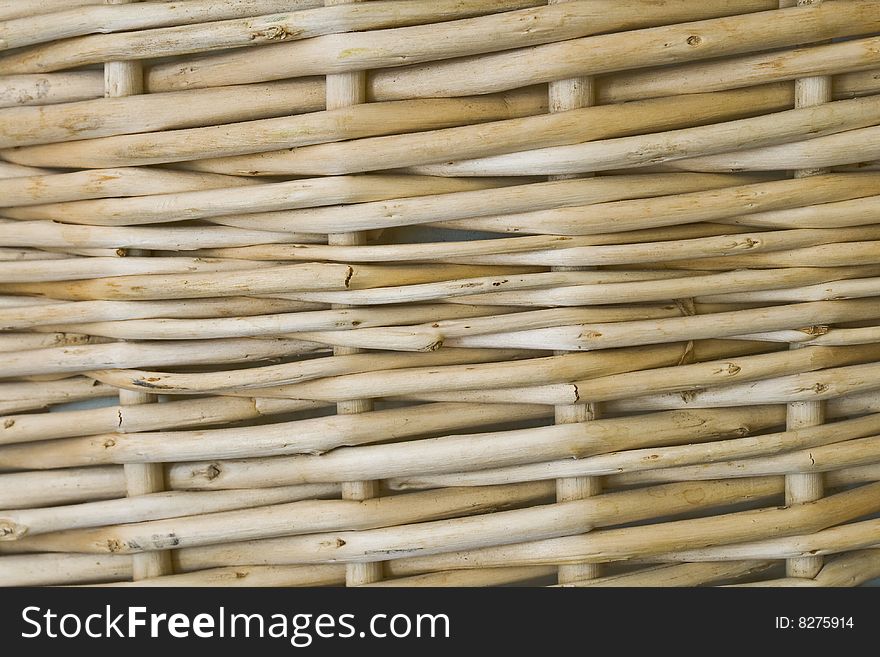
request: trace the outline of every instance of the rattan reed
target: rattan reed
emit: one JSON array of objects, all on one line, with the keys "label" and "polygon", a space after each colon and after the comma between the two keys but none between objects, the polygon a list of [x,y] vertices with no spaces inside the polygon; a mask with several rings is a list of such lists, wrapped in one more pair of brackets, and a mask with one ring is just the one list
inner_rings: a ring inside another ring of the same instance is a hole
[{"label": "rattan reed", "polygon": [[880,576],[880,2],[873,0],[157,0],[0,0],[0,585],[333,586],[853,586]]}]

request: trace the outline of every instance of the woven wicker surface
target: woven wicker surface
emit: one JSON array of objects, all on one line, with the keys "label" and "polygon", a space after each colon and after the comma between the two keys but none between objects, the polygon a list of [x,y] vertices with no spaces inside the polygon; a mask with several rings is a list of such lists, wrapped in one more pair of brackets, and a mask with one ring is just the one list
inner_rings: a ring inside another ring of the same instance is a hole
[{"label": "woven wicker surface", "polygon": [[466,586],[521,584],[586,586],[857,585],[880,575],[880,5],[876,0],[431,0],[180,0],[174,1],[0,0],[0,584]]}]

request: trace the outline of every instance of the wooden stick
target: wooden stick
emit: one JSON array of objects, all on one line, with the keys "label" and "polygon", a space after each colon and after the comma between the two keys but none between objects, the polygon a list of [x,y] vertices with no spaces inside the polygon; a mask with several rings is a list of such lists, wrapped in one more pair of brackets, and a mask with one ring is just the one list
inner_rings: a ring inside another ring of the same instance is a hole
[{"label": "wooden stick", "polygon": [[74,529],[29,537],[18,532],[27,530],[15,524],[15,518],[3,518],[1,526],[6,532],[0,546],[20,552],[48,551],[57,552],[75,551],[95,554],[108,553],[149,553],[171,548],[176,549],[241,541],[324,532],[360,530],[455,518],[500,511],[545,501],[552,496],[552,484],[544,482],[480,488],[448,489],[362,500],[313,499],[209,513],[202,513],[121,525],[102,522],[97,529]]},{"label": "wooden stick", "polygon": [[[826,137],[859,129],[868,130],[876,124],[880,101],[869,96],[734,120],[652,134],[598,140],[566,146],[560,146],[441,164],[410,167],[407,171],[429,175],[460,176],[498,176],[546,174],[569,174],[633,168],[691,159],[685,168],[703,171],[699,157],[765,147],[776,147],[777,152],[790,142],[798,142],[795,147],[802,148],[806,137]],[[6,155],[10,160],[24,164],[40,164],[14,155]],[[761,165],[764,170],[779,167]],[[876,159],[877,155],[860,159]],[[835,164],[858,161],[853,159]],[[747,165],[737,170],[748,170]]]},{"label": "wooden stick", "polygon": [[[279,400],[221,396],[179,401],[168,401],[162,408],[162,413],[155,413],[153,409],[147,408],[114,406],[47,413],[0,416],[0,443],[9,444],[115,432],[125,433],[194,427],[202,424],[219,425],[321,407],[321,403],[299,400]],[[71,388],[79,379],[64,379]],[[107,390],[105,386],[99,384],[98,389]]]},{"label": "wooden stick", "polygon": [[[696,490],[692,484],[672,484],[651,489],[603,494],[585,499],[469,517],[377,529],[265,540],[178,550],[178,557],[182,570],[210,567],[219,559],[255,564],[346,562],[364,563],[409,557],[414,554],[429,555],[486,545],[503,546],[529,536],[537,539],[564,536],[568,538],[545,541],[551,545],[580,545],[589,541],[622,534],[627,546],[645,534],[654,539],[655,530],[663,525],[582,533],[593,528],[653,517],[655,513],[669,514],[715,508],[732,501],[757,500],[778,494],[782,482],[765,480],[738,480],[739,486],[706,482]],[[818,503],[830,507],[821,519],[804,518],[805,513],[790,513],[792,531],[796,527],[821,525],[835,517],[850,517],[862,510],[878,507],[877,499],[868,499],[865,489],[861,493],[837,494]],[[517,560],[534,561],[549,566],[549,549]],[[676,523],[712,524],[728,515]],[[768,530],[762,522],[757,529],[739,527],[735,530],[745,534]],[[563,562],[576,562],[565,550],[555,550]],[[757,516],[770,518],[781,513],[774,509],[764,509]],[[698,490],[705,495],[696,503],[690,491]],[[841,509],[841,501],[853,501],[852,509]],[[503,550],[503,548],[482,548],[477,554]],[[519,528],[516,534],[510,532],[511,522]],[[647,495],[653,495],[651,505],[645,505]],[[674,537],[668,537],[668,543],[678,544]],[[645,544],[642,549],[649,551],[652,544]],[[663,539],[652,540],[659,547]],[[518,544],[518,548],[536,543]],[[337,536],[345,543],[336,543]]]},{"label": "wooden stick", "polygon": [[[322,178],[255,185],[238,189],[210,190],[135,197],[104,199],[19,208],[4,211],[7,216],[19,219],[49,219],[92,226],[120,226],[198,219],[249,212],[263,213],[281,209],[308,208],[428,195],[481,190],[502,186],[503,182],[495,180],[449,180],[412,176],[377,176]],[[718,181],[715,186],[720,186],[730,178],[710,176],[709,180]],[[267,220],[256,231],[276,230]],[[182,247],[167,242],[154,248],[177,249]],[[264,233],[265,240],[252,242],[258,245],[272,238]],[[316,226],[312,232],[332,232]],[[163,228],[163,232],[174,231],[180,228]],[[698,175],[695,180],[705,180]]]},{"label": "wooden stick", "polygon": [[0,520],[0,540],[13,540],[17,542],[23,538],[60,531],[93,527],[101,527],[118,523],[142,522],[243,509],[252,509],[302,500],[329,498],[339,495],[339,487],[332,484],[231,491],[197,492],[160,492],[143,494],[138,496],[76,505],[2,512]]},{"label": "wooden stick", "polygon": [[53,405],[110,397],[115,394],[116,389],[84,377],[75,377],[54,381],[30,382],[0,382],[0,413],[9,414],[43,409]]},{"label": "wooden stick", "polygon": [[263,243],[312,241],[312,236],[292,233],[272,233],[263,231],[221,227],[212,227],[209,231],[202,227],[138,227],[72,226],[50,221],[13,221],[0,224],[0,240],[4,245],[46,248],[62,248],[75,247],[121,249],[164,249],[191,250],[208,247],[245,246]]},{"label": "wooden stick", "polygon": [[[785,109],[790,95],[780,84],[732,91],[635,101],[621,105],[586,108],[571,108],[558,114],[491,119],[487,123],[450,127],[439,125],[431,132],[408,130],[409,122],[395,115],[399,104],[430,103],[433,108],[444,99],[401,101],[377,104],[375,112],[384,111],[388,121],[401,126],[388,136],[353,135],[362,138],[340,143],[321,143],[316,139],[293,151],[259,148],[259,142],[245,146],[253,155],[214,159],[199,159],[187,166],[198,170],[237,175],[242,171],[257,175],[334,175],[427,165],[461,159],[499,157],[524,158],[523,152],[538,151],[537,156],[554,147],[562,148],[572,144],[718,123]],[[110,157],[100,157],[100,146],[108,141],[84,142],[80,148],[40,146],[17,150],[8,155],[12,161],[32,165],[55,161],[70,165],[99,166],[146,163],[144,157],[136,154],[146,150],[145,145],[131,146],[134,156],[111,151]],[[162,160],[189,159],[168,149]],[[201,151],[210,156],[210,150],[202,145]],[[439,119],[444,116],[437,109],[432,109]]]},{"label": "wooden stick", "polygon": [[701,561],[722,559],[767,558],[777,559],[782,557],[797,558],[812,554],[820,555],[871,547],[878,543],[877,532],[880,527],[880,521],[874,519],[827,528],[813,533],[798,534],[786,537],[769,537],[763,540],[744,542],[739,544],[699,548],[672,552],[656,555],[657,561]]},{"label": "wooden stick", "polygon": [[[0,140],[0,148],[17,147],[3,152],[13,162],[29,164],[48,162],[57,166],[102,168],[218,158],[294,148],[336,141],[402,133],[427,131],[464,125],[463,131],[474,131],[471,125],[487,122],[516,125],[517,117],[533,110],[530,104],[518,102],[516,93],[471,98],[398,101],[365,105],[363,109],[337,108],[325,111],[307,111],[316,104],[313,98],[298,99],[283,116],[232,123],[228,117],[209,115],[200,120],[198,111],[194,116],[200,127],[134,134],[143,130],[142,121],[116,124],[93,120],[89,114],[79,117],[63,105],[37,114],[29,108],[0,111],[0,125],[9,136]],[[230,159],[224,170],[249,171],[259,168],[259,162],[246,157]],[[752,114],[760,110],[745,111],[734,103],[734,109],[710,113],[708,120]],[[747,96],[774,109],[782,103],[757,98],[768,94],[730,91],[738,99]],[[171,94],[157,94],[157,100],[167,109],[177,95],[196,92],[180,92]],[[124,106],[126,110],[150,111],[149,104],[142,102],[134,107]],[[83,120],[84,130],[64,128]],[[198,92],[198,105],[213,102]],[[102,108],[102,114],[113,113],[115,108]],[[663,125],[663,114],[652,123]],[[224,101],[215,90],[215,103]],[[242,91],[234,89],[225,93],[241,95]],[[689,117],[684,125],[692,125],[695,119]],[[163,130],[159,123],[148,128]],[[53,130],[35,126],[58,126]],[[297,97],[304,95],[301,90],[295,90]],[[125,121],[125,112],[117,121]]]},{"label": "wooden stick", "polygon": [[16,300],[12,306],[3,306],[3,316],[0,330],[11,330],[69,322],[73,323],[151,318],[215,318],[225,313],[246,317],[283,313],[318,310],[325,307],[321,304],[313,304],[283,299],[230,296],[223,298],[207,298],[195,300],[113,301],[100,300],[90,301],[65,301],[36,297],[6,297]]},{"label": "wooden stick", "polygon": [[769,561],[750,560],[746,561],[691,563],[657,566],[626,573],[592,579],[576,580],[562,585],[568,587],[690,587],[703,586],[743,578],[753,577],[765,571],[773,564]]},{"label": "wooden stick", "polygon": [[[826,497],[820,500],[782,508],[771,507],[701,518],[657,523],[634,528],[609,529],[576,536],[450,553],[440,556],[410,557],[399,565],[401,574],[411,570],[489,567],[499,561],[508,566],[552,563],[556,560],[577,563],[586,563],[652,557],[676,550],[692,549],[778,537],[793,536],[823,530],[873,512],[880,507],[879,482]],[[775,490],[779,490],[783,482],[776,479]],[[708,560],[717,561],[719,556],[714,555]],[[745,558],[761,558],[751,555]]]},{"label": "wooden stick", "polygon": [[[403,64],[452,58],[545,43],[613,30],[617,31],[694,19],[728,15],[770,8],[768,1],[741,0],[723,7],[701,4],[692,0],[675,0],[660,7],[646,3],[625,7],[612,0],[575,2],[571,7],[545,6],[434,25],[370,31],[338,37],[326,36],[296,43],[281,44],[256,56],[232,52],[154,66],[147,81],[150,91],[213,86],[259,80],[292,78],[307,75],[321,75],[399,66]],[[843,20],[843,25],[829,25],[818,39],[844,35],[854,28]],[[859,26],[861,34],[871,30],[870,13],[854,11],[865,23]],[[781,34],[766,47],[788,45],[784,27],[780,26]],[[748,51],[757,45],[753,40],[728,52]],[[563,72],[540,81],[572,77],[578,73]],[[528,75],[523,75],[513,87],[525,86]],[[4,69],[10,72],[19,68],[13,60]],[[730,21],[740,21],[751,16],[736,16]],[[523,21],[529,25],[529,30],[522,30]],[[763,22],[778,22],[765,16]],[[776,34],[765,30],[763,37]],[[654,28],[669,31],[675,28]],[[708,26],[717,21],[705,21]]]},{"label": "wooden stick", "polygon": [[[296,0],[286,2],[282,0],[246,0],[218,5],[200,0],[187,0],[183,5],[178,7],[161,2],[152,2],[142,6],[121,8],[102,6],[96,1],[90,2],[80,1],[67,3],[57,0],[48,6],[34,7],[29,11],[21,11],[21,17],[16,19],[0,14],[0,18],[9,22],[0,25],[0,39],[5,40],[4,48],[15,48],[69,38],[97,32],[106,33],[142,30],[146,28],[193,24],[242,17],[258,16],[291,10],[309,9],[320,5],[319,0]],[[38,11],[52,16],[33,16]]]},{"label": "wooden stick", "polygon": [[650,71],[638,70],[603,76],[598,81],[600,101],[611,103],[671,95],[717,91],[794,79],[808,75],[840,75],[840,79],[833,80],[834,95],[836,99],[864,92],[866,84],[877,84],[876,80],[863,80],[858,72],[880,65],[880,57],[876,50],[880,37],[868,37],[834,43],[811,45],[784,50],[722,59],[717,61],[687,63]]},{"label": "wooden stick", "polygon": [[[511,585],[523,585],[555,576],[557,569],[549,567],[528,567],[526,568],[505,568],[477,569],[469,571],[442,571],[404,577],[400,577],[363,585],[371,587],[481,587]],[[387,570],[393,573],[393,562],[386,565]]]},{"label": "wooden stick", "polygon": [[104,90],[103,77],[101,71],[75,71],[43,75],[21,75],[0,77],[0,108],[37,105],[46,106],[62,103],[70,103],[101,98]]},{"label": "wooden stick", "polygon": [[[13,206],[51,204],[60,202],[100,198],[172,193],[205,189],[215,189],[249,185],[256,182],[248,178],[190,172],[140,168],[120,168],[45,175],[26,178],[0,179],[0,192],[3,204]],[[142,96],[130,96],[137,99]]]},{"label": "wooden stick", "polygon": [[805,140],[798,142],[751,149],[744,149],[734,153],[727,153],[666,162],[666,166],[677,169],[691,171],[750,171],[777,170],[787,165],[815,169],[855,164],[880,158],[880,153],[876,144],[880,129],[876,125]]},{"label": "wooden stick", "polygon": [[[194,490],[267,485],[289,485],[297,483],[324,483],[371,478],[384,478],[479,469],[545,461],[574,455],[582,456],[609,451],[604,441],[611,440],[616,448],[624,449],[678,442],[701,442],[712,437],[741,434],[743,421],[748,421],[753,426],[773,426],[778,420],[778,410],[770,408],[756,412],[752,407],[749,415],[738,409],[716,409],[683,414],[679,412],[653,414],[639,417],[597,420],[593,422],[459,436],[447,436],[391,445],[375,445],[336,449],[326,454],[173,465],[169,471],[171,486]],[[20,446],[3,447],[4,460],[13,456],[12,450]],[[526,451],[525,444],[529,443],[533,446]],[[117,442],[125,444],[126,436]]]},{"label": "wooden stick", "polygon": [[233,587],[237,586],[254,587],[334,586],[344,584],[344,565],[313,565],[311,566],[266,566],[218,568],[145,579],[135,583],[122,581],[108,583],[100,586],[125,587]]},{"label": "wooden stick", "polygon": [[[384,28],[448,21],[453,19],[484,14],[504,9],[515,9],[533,3],[502,0],[501,7],[486,8],[485,4],[470,0],[465,3],[445,0],[427,5],[420,2],[383,2],[366,10],[337,10],[316,6],[312,0],[306,0],[293,6],[281,4],[281,11],[298,10],[291,13],[272,14],[225,20],[217,20],[208,13],[197,20],[178,20],[176,27],[142,29],[115,34],[116,30],[126,30],[131,26],[124,23],[107,30],[109,34],[83,36],[28,48],[23,51],[0,57],[0,73],[37,73],[78,67],[125,56],[135,60],[157,57],[170,57],[206,51],[231,49],[295,41],[354,31],[354,37]],[[57,38],[59,34],[51,29],[45,37],[32,38],[40,26],[19,21],[0,31],[0,35],[10,48]],[[528,43],[547,41],[536,37],[524,41]],[[499,19],[493,14],[489,17],[497,26]],[[71,17],[62,15],[57,18],[63,22]],[[79,31],[85,31],[66,28],[67,33]],[[580,35],[584,28],[573,33]]]},{"label": "wooden stick", "polygon": [[318,344],[282,338],[263,339],[243,338],[234,339],[170,342],[115,342],[104,344],[89,344],[73,348],[59,347],[22,351],[7,355],[0,369],[0,377],[27,376],[68,372],[80,372],[111,367],[136,367],[191,364],[207,364],[223,362],[244,362],[312,353],[323,348]]},{"label": "wooden stick", "polygon": [[[530,465],[488,469],[483,471],[390,480],[389,486],[396,490],[452,486],[489,485],[499,482],[536,481],[552,476],[575,476],[651,472],[652,479],[663,481],[680,481],[725,478],[737,471],[734,463],[741,466],[741,476],[758,476],[768,474],[779,474],[777,458],[784,463],[788,458],[801,463],[804,448],[821,451],[823,445],[832,445],[834,449],[846,449],[848,442],[859,443],[858,439],[880,432],[880,416],[873,414],[865,417],[757,436],[741,437],[697,444],[630,450],[585,458],[576,462],[562,460]],[[864,455],[867,451],[860,444],[854,451]],[[771,462],[776,465],[762,469],[762,465]],[[746,467],[742,459],[753,459]],[[722,465],[727,458],[738,460]]]},{"label": "wooden stick", "polygon": [[132,555],[96,555],[66,554],[60,557],[54,554],[40,554],[38,555],[5,555],[0,561],[0,582],[7,586],[30,586],[110,582],[133,577]]}]

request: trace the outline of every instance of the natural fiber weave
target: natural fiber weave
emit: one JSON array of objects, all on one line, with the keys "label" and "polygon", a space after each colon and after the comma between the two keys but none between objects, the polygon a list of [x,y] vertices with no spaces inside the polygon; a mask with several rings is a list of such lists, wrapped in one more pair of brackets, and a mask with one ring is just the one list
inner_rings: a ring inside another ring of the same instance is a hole
[{"label": "natural fiber weave", "polygon": [[880,4],[874,0],[255,0],[0,0],[0,584],[464,586],[523,584],[584,586],[857,585],[880,575]]}]

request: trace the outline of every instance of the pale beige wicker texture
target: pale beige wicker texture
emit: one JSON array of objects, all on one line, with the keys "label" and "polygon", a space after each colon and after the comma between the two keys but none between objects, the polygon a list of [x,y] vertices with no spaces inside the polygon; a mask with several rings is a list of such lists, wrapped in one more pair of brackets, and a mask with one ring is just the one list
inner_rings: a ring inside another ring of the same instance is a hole
[{"label": "pale beige wicker texture", "polygon": [[872,0],[629,0],[0,0],[0,585],[261,586],[708,586],[853,586],[880,576],[880,2]]}]

